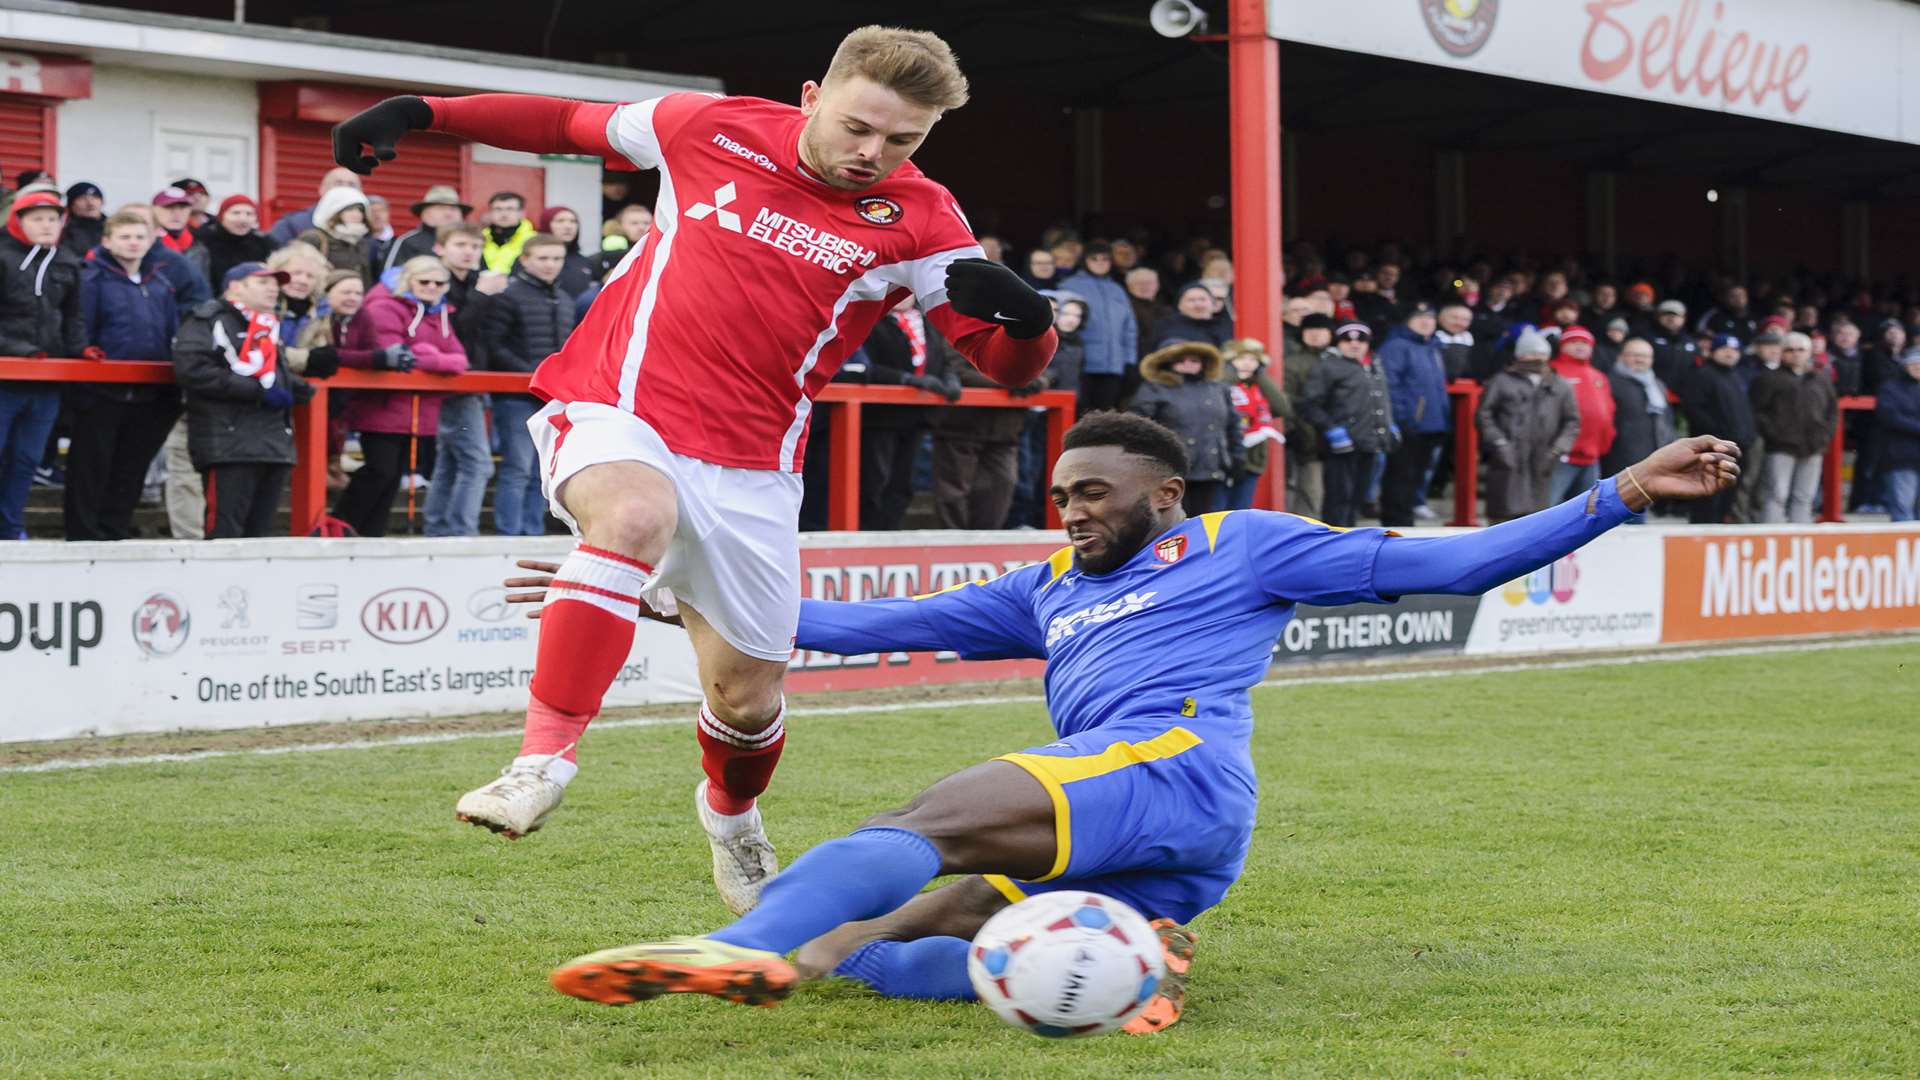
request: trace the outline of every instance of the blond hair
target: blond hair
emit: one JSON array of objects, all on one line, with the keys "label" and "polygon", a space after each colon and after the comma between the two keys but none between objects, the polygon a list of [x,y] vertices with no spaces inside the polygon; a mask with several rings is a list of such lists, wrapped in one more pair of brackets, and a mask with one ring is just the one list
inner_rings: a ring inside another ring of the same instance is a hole
[{"label": "blond hair", "polygon": [[843,39],[833,57],[822,84],[833,85],[855,77],[865,78],[915,104],[944,111],[965,105],[969,96],[969,86],[950,47],[938,36],[930,32],[872,25],[854,30]]},{"label": "blond hair", "polygon": [[[334,344],[336,337],[336,326],[343,318],[339,313],[330,309],[326,313],[314,315],[300,332],[296,346],[309,348]],[[360,281],[364,284],[364,280],[357,271],[341,269],[330,272],[320,287],[314,290],[323,298],[337,285],[347,280]]]},{"label": "blond hair", "polygon": [[408,259],[402,266],[398,282],[403,290],[409,288],[416,277],[432,272],[449,273],[445,263],[438,257],[431,255],[420,255]]},{"label": "blond hair", "polygon": [[304,241],[296,240],[272,252],[266,261],[268,268],[274,270],[285,270],[291,267],[296,261],[305,260],[315,269],[315,277],[322,276],[331,269],[331,263],[320,249]]},{"label": "blond hair", "polygon": [[105,220],[102,230],[103,237],[112,235],[117,228],[130,225],[140,225],[151,231],[155,226],[150,214],[143,215],[130,209],[121,209]]}]

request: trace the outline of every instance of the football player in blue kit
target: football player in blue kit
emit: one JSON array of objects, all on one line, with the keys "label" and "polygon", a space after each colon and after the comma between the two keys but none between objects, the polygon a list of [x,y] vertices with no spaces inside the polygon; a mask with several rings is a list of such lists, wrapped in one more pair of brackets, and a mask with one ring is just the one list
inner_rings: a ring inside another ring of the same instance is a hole
[{"label": "football player in blue kit", "polygon": [[[611,1005],[678,992],[698,992],[750,1004],[776,1004],[804,977],[832,973],[859,979],[885,995],[919,998],[971,998],[965,953],[971,937],[993,912],[1032,893],[1082,889],[1121,899],[1166,930],[1216,905],[1242,872],[1255,819],[1257,792],[1249,745],[1254,720],[1249,691],[1268,671],[1274,643],[1297,604],[1387,603],[1414,593],[1478,594],[1549,564],[1661,500],[1709,497],[1738,477],[1738,446],[1708,435],[1677,441],[1559,506],[1487,529],[1438,537],[1403,537],[1378,529],[1343,530],[1282,512],[1228,511],[1187,518],[1182,511],[1184,446],[1172,432],[1139,416],[1101,412],[1070,429],[1050,486],[1071,543],[1043,563],[924,596],[848,602],[803,601],[797,645],[840,654],[950,649],[969,659],[1044,658],[1046,698],[1057,740],[966,768],[933,784],[906,806],[876,815],[846,836],[815,847],[767,884],[756,909],[713,933],[612,949],[576,958],[551,975],[561,992]],[[1151,1031],[1177,1018],[1179,1001],[1171,997],[1134,1022]],[[969,877],[922,895],[931,880],[952,873]]]}]

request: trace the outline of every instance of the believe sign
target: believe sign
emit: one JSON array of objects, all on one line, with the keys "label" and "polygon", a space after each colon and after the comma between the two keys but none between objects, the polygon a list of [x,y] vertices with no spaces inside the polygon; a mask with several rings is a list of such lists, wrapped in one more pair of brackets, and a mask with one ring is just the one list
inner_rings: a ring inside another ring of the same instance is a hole
[{"label": "believe sign", "polygon": [[1903,74],[1920,56],[1920,7],[1897,0],[1504,0],[1268,0],[1269,34],[1282,39],[1552,84],[1907,142],[1920,142],[1920,77]]}]

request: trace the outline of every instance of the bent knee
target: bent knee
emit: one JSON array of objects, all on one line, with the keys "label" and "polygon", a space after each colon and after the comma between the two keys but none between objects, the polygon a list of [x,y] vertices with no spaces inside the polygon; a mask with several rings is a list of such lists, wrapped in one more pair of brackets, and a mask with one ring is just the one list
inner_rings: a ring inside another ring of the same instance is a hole
[{"label": "bent knee", "polygon": [[657,560],[671,539],[677,524],[677,510],[670,497],[658,498],[639,493],[609,491],[603,487],[584,491],[570,491],[565,506],[581,524],[583,537],[589,544],[642,559]]},{"label": "bent knee", "polygon": [[931,843],[947,866],[974,866],[993,845],[976,826],[955,815],[942,813],[917,803],[876,814],[861,823],[860,828],[890,828],[914,833]]},{"label": "bent knee", "polygon": [[763,683],[755,680],[717,681],[706,688],[706,703],[716,716],[730,726],[747,733],[755,733],[769,727],[781,712],[783,697],[780,682]]}]

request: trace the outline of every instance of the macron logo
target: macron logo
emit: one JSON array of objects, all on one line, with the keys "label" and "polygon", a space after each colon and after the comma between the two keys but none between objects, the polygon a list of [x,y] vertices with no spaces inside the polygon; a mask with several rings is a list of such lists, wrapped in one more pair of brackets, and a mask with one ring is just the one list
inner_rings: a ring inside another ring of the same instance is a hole
[{"label": "macron logo", "polygon": [[768,156],[743,145],[721,133],[714,133],[711,143],[731,153],[743,158],[768,171],[778,173],[778,167]]},{"label": "macron logo", "polygon": [[734,202],[737,196],[736,185],[730,181],[715,190],[712,204],[697,201],[686,210],[685,217],[694,220],[701,220],[714,215],[720,227],[738,233],[743,231],[741,219],[737,213],[723,208]]}]

